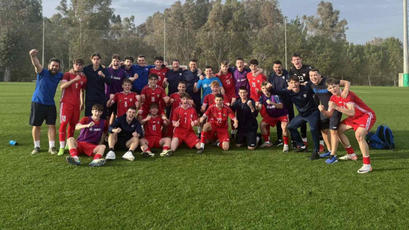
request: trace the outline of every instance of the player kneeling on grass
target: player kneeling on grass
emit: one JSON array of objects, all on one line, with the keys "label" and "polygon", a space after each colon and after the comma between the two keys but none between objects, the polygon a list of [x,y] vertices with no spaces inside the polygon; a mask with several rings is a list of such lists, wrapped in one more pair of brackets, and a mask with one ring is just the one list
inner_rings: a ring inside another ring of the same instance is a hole
[{"label": "player kneeling on grass", "polygon": [[70,137],[67,141],[68,146],[70,154],[66,159],[69,164],[80,165],[80,160],[78,155],[82,153],[88,156],[94,155],[93,159],[88,166],[95,167],[103,166],[106,160],[102,158],[106,147],[102,144],[106,132],[108,127],[107,121],[101,118],[104,109],[103,105],[97,104],[93,105],[91,110],[92,116],[82,118],[75,128],[77,130],[81,130],[79,136],[76,141],[74,137]]},{"label": "player kneeling on grass", "polygon": [[163,126],[169,124],[169,121],[163,113],[160,117],[159,114],[159,105],[153,102],[150,106],[149,113],[141,122],[144,126],[145,133],[145,137],[141,139],[141,148],[143,156],[148,157],[155,157],[154,153],[151,152],[151,148],[159,148],[163,147],[163,149],[159,156],[171,156],[170,146],[171,142],[171,138],[167,137],[162,138],[162,134]]},{"label": "player kneeling on grass", "polygon": [[125,114],[115,119],[113,123],[109,128],[109,137],[108,139],[109,151],[106,156],[106,160],[115,160],[116,156],[114,150],[115,149],[129,149],[121,158],[131,161],[135,160],[133,153],[138,146],[139,142],[139,138],[143,137],[143,131],[140,123],[136,118],[137,112],[136,107],[133,106],[128,108]]},{"label": "player kneeling on grass", "polygon": [[232,106],[233,111],[236,112],[239,125],[237,129],[238,130],[236,138],[236,146],[241,147],[247,141],[247,146],[249,150],[254,150],[256,147],[258,142],[257,139],[257,128],[258,130],[257,118],[258,112],[256,108],[254,100],[248,98],[248,92],[246,87],[242,86],[239,90],[239,99],[234,102]]},{"label": "player kneeling on grass", "polygon": [[[341,142],[346,149],[348,154],[340,158],[340,160],[357,160],[357,157],[352,148],[345,132],[350,129],[354,129],[356,138],[363,156],[363,165],[357,172],[362,174],[372,171],[369,153],[369,147],[365,139],[366,136],[374,124],[376,120],[375,112],[364,103],[356,94],[350,91],[345,99],[341,95],[340,85],[339,80],[330,78],[327,81],[328,90],[333,94],[330,99],[328,111],[326,111],[321,105],[319,109],[328,117],[331,117],[334,111],[338,111],[348,116],[348,117],[341,122],[338,129],[338,135]],[[332,153],[336,151],[338,144],[338,138],[331,136],[331,141],[336,140],[332,145]]]},{"label": "player kneeling on grass", "polygon": [[234,112],[227,106],[223,102],[223,94],[217,94],[215,98],[215,104],[209,107],[204,114],[200,119],[200,123],[203,123],[207,118],[207,122],[203,126],[203,130],[201,134],[201,144],[200,148],[197,153],[199,154],[203,153],[205,144],[208,141],[212,139],[216,136],[222,149],[226,151],[229,149],[229,142],[230,144],[228,129],[228,117],[234,121],[233,127],[236,128],[238,127],[238,121],[235,116]]},{"label": "player kneeling on grass", "polygon": [[183,142],[190,148],[197,147],[195,148],[200,149],[200,142],[194,132],[193,127],[199,124],[198,120],[198,116],[196,110],[192,106],[190,102],[190,96],[186,93],[180,94],[181,100],[181,105],[172,111],[172,125],[175,127],[171,144],[171,148],[172,152],[176,151],[179,145]]},{"label": "player kneeling on grass", "polygon": [[272,143],[269,141],[270,137],[270,126],[275,127],[278,122],[281,122],[281,127],[283,134],[283,141],[284,143],[283,148],[283,152],[289,152],[289,134],[287,129],[288,121],[288,111],[280,101],[279,96],[271,94],[268,87],[269,82],[263,82],[261,88],[262,94],[258,103],[257,101],[257,108],[260,112],[262,119],[260,126],[261,131],[264,142],[260,147],[271,147]]}]

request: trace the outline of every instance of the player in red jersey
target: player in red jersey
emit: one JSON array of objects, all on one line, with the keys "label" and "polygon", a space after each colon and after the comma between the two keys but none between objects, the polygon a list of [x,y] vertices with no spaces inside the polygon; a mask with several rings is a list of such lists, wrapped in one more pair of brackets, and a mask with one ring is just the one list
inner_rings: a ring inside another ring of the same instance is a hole
[{"label": "player in red jersey", "polygon": [[[205,96],[203,102],[202,106],[201,107],[201,112],[204,113],[208,107],[209,107],[214,104],[215,104],[215,99],[216,95],[221,93],[220,85],[218,81],[213,81],[212,83],[211,81],[210,87],[212,91],[212,93]],[[225,100],[225,95],[224,98]]]},{"label": "player in red jersey", "polygon": [[83,117],[79,123],[75,127],[76,130],[81,130],[79,136],[77,140],[73,137],[67,138],[67,144],[69,148],[70,155],[66,159],[69,164],[76,165],[80,165],[80,160],[78,156],[80,154],[84,154],[88,156],[93,156],[93,161],[88,165],[92,167],[97,167],[105,165],[105,160],[103,157],[105,150],[106,146],[102,144],[108,128],[108,123],[103,119],[101,119],[101,115],[103,114],[104,106],[97,104],[93,105],[91,110],[92,116],[88,117]]},{"label": "player in red jersey", "polygon": [[[84,108],[84,90],[86,85],[87,79],[83,72],[82,73],[84,62],[82,59],[77,59],[73,61],[73,67],[70,71],[65,73],[61,82],[60,88],[62,89],[60,104],[60,121],[59,136],[60,148],[58,153],[58,157],[64,154],[66,136],[69,137],[74,137],[75,127],[79,120],[80,115],[80,111]],[[68,134],[66,135],[66,130],[68,124]]]},{"label": "player in red jersey", "polygon": [[196,149],[200,149],[200,142],[194,132],[193,127],[199,124],[198,120],[198,116],[195,109],[191,105],[189,101],[191,100],[189,94],[185,93],[181,93],[181,102],[183,103],[172,112],[172,123],[174,127],[174,133],[171,144],[171,148],[172,152],[176,151],[179,145],[183,142],[190,148],[196,147]]},{"label": "player in red jersey", "polygon": [[169,103],[169,98],[166,94],[164,89],[161,87],[157,85],[158,80],[158,76],[155,74],[150,74],[148,80],[148,85],[143,88],[141,92],[142,109],[138,112],[142,117],[146,117],[149,111],[151,103],[157,103],[159,108],[159,114],[165,113],[164,112],[165,104]]},{"label": "player in red jersey", "polygon": [[119,117],[125,114],[129,107],[135,106],[138,109],[140,105],[140,96],[136,94],[137,93],[131,91],[132,87],[132,81],[128,79],[124,79],[122,85],[123,91],[115,94],[113,98],[109,99],[107,103],[107,107],[111,107],[115,102],[117,105],[116,117]]},{"label": "player in red jersey", "polygon": [[154,74],[156,74],[158,77],[157,85],[165,89],[166,88],[168,83],[167,82],[166,77],[165,79],[166,74],[169,70],[168,68],[164,66],[164,61],[163,57],[155,57],[155,59],[154,63],[155,67],[150,69],[149,71],[149,75]]},{"label": "player in red jersey", "polygon": [[141,150],[143,151],[143,155],[147,157],[155,157],[154,153],[151,152],[151,148],[157,148],[164,147],[160,155],[161,157],[166,156],[170,156],[170,149],[171,139],[168,137],[162,137],[162,131],[164,125],[168,125],[170,123],[164,114],[159,115],[159,111],[158,104],[152,103],[150,106],[149,114],[145,118],[141,120],[142,125],[144,125],[145,136],[141,140]]},{"label": "player in red jersey", "polygon": [[250,98],[254,100],[254,101],[258,101],[262,93],[261,90],[261,84],[268,79],[266,77],[264,74],[258,72],[258,62],[256,59],[252,59],[251,61],[250,59],[250,67],[249,65],[251,72],[249,73],[247,73],[247,77],[250,87]]},{"label": "player in red jersey", "polygon": [[236,98],[236,92],[234,78],[231,72],[229,72],[229,64],[227,61],[223,61],[221,64],[220,70],[218,74],[216,74],[216,77],[218,77],[222,83],[222,86],[225,92],[224,95],[224,103],[229,106],[233,104],[235,102]]},{"label": "player in red jersey", "polygon": [[207,122],[203,126],[203,130],[201,134],[201,147],[198,151],[199,154],[203,153],[204,149],[205,143],[211,139],[215,136],[218,138],[219,144],[221,144],[222,149],[226,151],[229,149],[229,144],[230,138],[229,140],[228,125],[228,117],[234,121],[233,127],[238,128],[238,121],[235,116],[234,112],[227,106],[223,102],[223,95],[217,94],[215,100],[215,104],[209,107],[202,117],[200,119],[200,123],[203,123],[207,118]]},{"label": "player in red jersey", "polygon": [[[177,88],[178,90],[178,92],[176,92],[170,95],[169,103],[171,104],[171,111],[175,110],[175,109],[181,105],[182,105],[181,95],[184,93],[186,93],[186,82],[184,81],[180,81]],[[194,103],[193,100],[189,99],[188,102],[192,107],[194,107]],[[172,117],[171,115],[170,117]]]},{"label": "player in red jersey", "polygon": [[354,129],[356,138],[363,156],[363,166],[356,172],[361,173],[367,173],[373,170],[370,162],[369,147],[365,139],[368,132],[373,126],[376,121],[375,112],[370,108],[354,93],[350,91],[346,98],[341,97],[340,83],[339,80],[329,78],[326,83],[329,91],[333,94],[330,99],[328,111],[326,111],[322,106],[318,106],[321,112],[328,117],[332,116],[333,111],[338,111],[348,116],[348,117],[341,122],[338,129],[338,136],[331,134],[331,138],[332,148],[332,152],[337,150],[338,142],[338,138],[346,149],[348,154],[340,158],[340,160],[357,160],[357,157],[353,150],[347,137],[344,133],[350,129]]}]

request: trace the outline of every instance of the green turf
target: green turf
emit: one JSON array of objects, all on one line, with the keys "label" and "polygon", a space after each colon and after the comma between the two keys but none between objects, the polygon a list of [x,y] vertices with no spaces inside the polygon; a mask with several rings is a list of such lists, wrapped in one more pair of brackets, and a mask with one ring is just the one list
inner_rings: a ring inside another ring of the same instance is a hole
[{"label": "green turf", "polygon": [[[133,162],[118,160],[108,163],[104,168],[88,168],[89,159],[81,156],[82,164],[79,168],[68,165],[63,157],[52,156],[46,153],[47,143],[45,128],[42,133],[42,154],[30,156],[32,148],[31,131],[28,120],[34,83],[0,83],[0,229],[236,229],[406,229],[409,224],[409,191],[409,147],[408,140],[409,123],[406,118],[409,113],[409,90],[402,88],[380,87],[355,87],[351,89],[364,99],[377,115],[377,124],[388,124],[394,132],[397,149],[393,151],[381,150],[371,152],[374,172],[364,175],[357,174],[356,170],[361,166],[361,162],[340,162],[334,165],[326,165],[323,160],[311,162],[306,153],[283,153],[278,149],[248,151],[236,148],[224,153],[213,147],[207,148],[204,155],[196,155],[195,151],[184,148],[169,158],[143,159],[139,157]],[[8,146],[8,140],[17,140],[19,146]],[[349,133],[354,147],[359,150],[353,135]],[[345,154],[344,150],[340,146],[340,154]]]}]

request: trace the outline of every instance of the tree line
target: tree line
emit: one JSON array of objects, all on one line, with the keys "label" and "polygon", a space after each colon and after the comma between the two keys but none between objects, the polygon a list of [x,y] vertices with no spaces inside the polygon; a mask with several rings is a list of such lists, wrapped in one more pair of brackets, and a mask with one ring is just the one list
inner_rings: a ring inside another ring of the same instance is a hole
[{"label": "tree line", "polygon": [[8,1],[0,0],[0,77],[4,81],[28,81],[35,78],[28,56],[28,49],[42,47],[43,18],[45,33],[45,61],[54,56],[61,59],[65,71],[69,69],[74,58],[89,60],[90,54],[97,52],[101,54],[105,64],[109,64],[111,54],[118,53],[124,56],[133,56],[144,55],[148,61],[152,61],[154,56],[165,56],[167,62],[177,58],[182,63],[186,63],[191,59],[198,59],[199,66],[210,65],[217,67],[222,60],[234,61],[238,56],[248,60],[253,58],[258,59],[266,74],[270,74],[273,61],[280,60],[290,66],[291,54],[296,53],[301,54],[304,63],[310,64],[321,71],[323,75],[349,80],[356,85],[397,85],[398,73],[402,71],[402,44],[399,39],[393,37],[384,39],[376,38],[364,44],[353,44],[346,39],[347,21],[339,18],[340,12],[334,8],[330,2],[320,2],[317,7],[317,13],[311,16],[304,16],[288,21],[282,13],[277,0],[229,0],[223,1],[195,0],[177,1],[163,12],[156,12],[140,25],[135,25],[135,17],[123,17],[114,13],[110,0],[61,0],[56,14],[48,18],[42,16],[41,0],[20,0]]}]

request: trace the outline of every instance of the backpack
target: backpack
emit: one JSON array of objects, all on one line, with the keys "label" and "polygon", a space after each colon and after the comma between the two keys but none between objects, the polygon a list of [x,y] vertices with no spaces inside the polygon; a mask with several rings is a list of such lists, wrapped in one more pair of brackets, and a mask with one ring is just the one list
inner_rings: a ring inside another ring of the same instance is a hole
[{"label": "backpack", "polygon": [[370,148],[377,149],[395,149],[394,138],[392,131],[388,126],[384,125],[379,125],[375,133],[371,132],[369,132],[366,138]]}]

